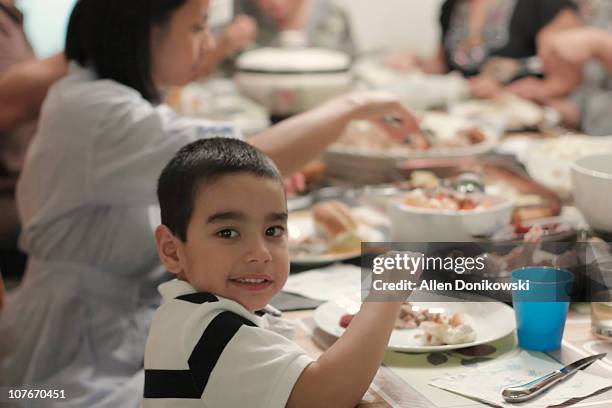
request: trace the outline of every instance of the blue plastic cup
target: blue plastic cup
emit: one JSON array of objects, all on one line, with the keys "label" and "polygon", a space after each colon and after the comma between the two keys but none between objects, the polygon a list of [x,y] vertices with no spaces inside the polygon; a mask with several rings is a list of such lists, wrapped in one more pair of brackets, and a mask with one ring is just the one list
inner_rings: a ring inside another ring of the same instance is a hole
[{"label": "blue plastic cup", "polygon": [[[512,272],[512,283],[523,283],[523,288],[512,291],[512,295],[517,325],[518,343],[521,348],[537,351],[548,351],[560,349],[567,316],[574,277],[571,273],[565,270],[547,267],[525,267]],[[527,281],[529,285],[526,291],[524,287]]]}]

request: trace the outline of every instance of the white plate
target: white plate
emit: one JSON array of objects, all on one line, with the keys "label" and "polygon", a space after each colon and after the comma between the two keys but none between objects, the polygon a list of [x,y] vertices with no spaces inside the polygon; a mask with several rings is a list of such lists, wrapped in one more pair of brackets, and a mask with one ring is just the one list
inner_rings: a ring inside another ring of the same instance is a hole
[{"label": "white plate", "polygon": [[459,102],[450,107],[450,113],[462,117],[484,122],[503,126],[506,131],[519,131],[531,129],[547,129],[559,125],[562,119],[560,114],[554,109],[547,107],[542,107],[533,102],[521,98],[516,96],[507,94],[496,99],[473,99]]},{"label": "white plate", "polygon": [[[386,182],[397,173],[397,164],[409,160],[432,158],[439,159],[446,159],[478,156],[489,152],[498,146],[501,133],[494,127],[483,124],[470,119],[459,118],[437,113],[428,113],[422,121],[430,120],[432,125],[427,127],[433,129],[444,128],[445,121],[435,122],[447,116],[449,123],[456,128],[460,122],[464,124],[463,128],[470,126],[478,127],[486,137],[484,141],[473,145],[457,147],[436,147],[426,150],[414,150],[407,147],[398,146],[391,148],[381,149],[337,143],[329,147],[324,154],[324,161],[327,167],[327,174],[341,179],[370,184]],[[440,126],[434,126],[437,122]]]},{"label": "white plate", "polygon": [[[291,263],[298,265],[309,265],[339,262],[345,260],[356,258],[361,256],[361,247],[360,245],[355,248],[340,252],[332,252],[328,251],[320,253],[301,253],[297,255],[291,254]],[[316,233],[314,221],[310,210],[303,210],[289,213],[288,225],[290,245],[292,245],[291,241],[297,237],[311,236]],[[364,242],[384,242],[387,238],[382,231],[369,225],[361,224],[358,230],[360,235],[364,238]],[[356,213],[368,211],[367,209],[361,207],[353,209]]]},{"label": "white plate", "polygon": [[[459,312],[466,313],[476,333],[476,340],[472,342],[453,345],[429,346],[422,344],[421,339],[415,336],[422,334],[421,329],[393,330],[388,347],[391,350],[411,352],[423,352],[442,351],[469,347],[494,341],[504,337],[513,332],[516,326],[514,312],[512,308],[500,302],[458,302],[412,302],[413,304],[448,314]],[[315,311],[314,319],[318,327],[325,332],[334,336],[341,336],[345,329],[339,325],[340,318],[345,314],[349,313],[354,314],[360,309],[359,293],[348,296],[343,296],[320,305]],[[445,297],[431,294],[427,297],[434,299]]]}]

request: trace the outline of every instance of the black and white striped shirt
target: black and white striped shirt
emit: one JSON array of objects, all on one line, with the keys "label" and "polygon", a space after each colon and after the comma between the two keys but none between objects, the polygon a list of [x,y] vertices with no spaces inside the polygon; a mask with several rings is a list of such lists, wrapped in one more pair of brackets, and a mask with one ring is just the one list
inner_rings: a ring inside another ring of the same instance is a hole
[{"label": "black and white striped shirt", "polygon": [[299,346],[279,334],[265,328],[264,320],[250,313],[236,302],[207,293],[197,293],[189,283],[177,279],[163,284],[159,288],[164,300],[154,316],[145,351],[145,367],[144,408],[171,407],[284,407],[295,383],[304,369],[312,360]]}]

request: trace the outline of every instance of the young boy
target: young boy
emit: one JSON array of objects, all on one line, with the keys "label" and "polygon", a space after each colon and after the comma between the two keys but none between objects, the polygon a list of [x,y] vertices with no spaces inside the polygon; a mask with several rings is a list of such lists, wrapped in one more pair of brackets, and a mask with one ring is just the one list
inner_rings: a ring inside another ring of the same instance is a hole
[{"label": "young boy", "polygon": [[287,208],[281,175],[269,158],[253,147],[239,140],[218,138],[198,141],[183,148],[165,168],[159,180],[158,193],[163,224],[156,229],[157,249],[162,262],[178,278],[159,286],[164,301],[154,317],[145,352],[145,407],[287,407],[300,406],[349,407],[358,404],[380,366],[401,302],[365,302],[342,337],[315,361],[294,343],[265,327],[265,320],[255,316],[283,286],[290,270],[287,243]]}]

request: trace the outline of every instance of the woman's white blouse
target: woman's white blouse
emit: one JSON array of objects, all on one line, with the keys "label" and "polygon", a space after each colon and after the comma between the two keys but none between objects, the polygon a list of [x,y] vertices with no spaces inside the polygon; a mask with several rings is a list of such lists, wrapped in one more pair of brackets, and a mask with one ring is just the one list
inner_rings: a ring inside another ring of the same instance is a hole
[{"label": "woman's white blouse", "polygon": [[199,138],[239,136],[232,126],[205,121],[179,118],[166,105],[153,106],[134,90],[111,80],[98,80],[93,72],[72,64],[68,76],[52,87],[43,106],[38,131],[30,147],[17,189],[18,206],[23,228],[19,245],[30,256],[24,283],[9,297],[7,306],[0,317],[0,337],[14,340],[11,345],[1,344],[0,355],[9,353],[0,362],[0,383],[64,386],[83,397],[86,406],[91,407],[117,399],[122,407],[142,396],[142,359],[150,317],[159,300],[156,290],[157,285],[168,278],[157,257],[153,235],[154,228],[160,223],[156,193],[157,179],[163,167],[181,147]]}]

